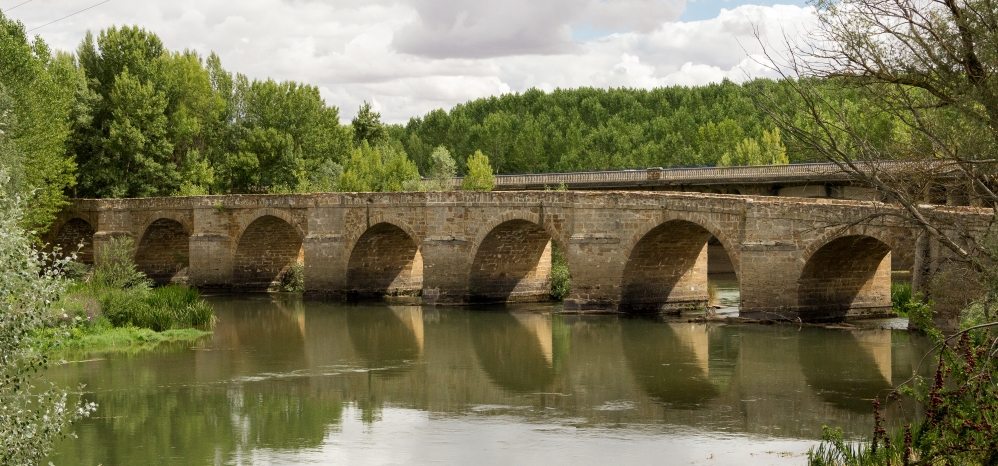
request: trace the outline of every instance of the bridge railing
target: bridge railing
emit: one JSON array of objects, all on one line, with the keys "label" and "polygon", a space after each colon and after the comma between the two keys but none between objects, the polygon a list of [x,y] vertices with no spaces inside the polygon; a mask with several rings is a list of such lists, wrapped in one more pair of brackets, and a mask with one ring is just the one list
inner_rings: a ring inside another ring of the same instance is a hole
[{"label": "bridge railing", "polygon": [[[806,163],[781,165],[725,167],[664,168],[635,169],[629,170],[556,173],[499,175],[494,177],[497,190],[516,188],[556,188],[561,185],[569,187],[604,186],[611,187],[680,184],[712,184],[743,181],[767,182],[800,180],[805,181],[834,181],[847,179],[851,176],[834,163]],[[862,163],[871,169],[893,171],[909,170],[913,168],[913,162],[901,162],[886,161],[873,163]],[[454,178],[451,187],[456,188],[460,186],[462,178]]]}]

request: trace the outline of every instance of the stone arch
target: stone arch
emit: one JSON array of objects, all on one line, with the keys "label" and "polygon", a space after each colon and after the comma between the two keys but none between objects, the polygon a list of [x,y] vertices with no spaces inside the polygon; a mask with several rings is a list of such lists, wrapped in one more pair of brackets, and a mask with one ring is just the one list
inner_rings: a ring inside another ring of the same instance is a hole
[{"label": "stone arch", "polygon": [[94,252],[93,239],[96,232],[93,226],[87,221],[78,217],[74,217],[61,224],[55,234],[53,246],[57,247],[62,254],[69,254],[73,252],[77,252],[76,261],[85,264],[92,265],[94,262]]},{"label": "stone arch", "polygon": [[255,219],[244,229],[237,242],[233,263],[233,280],[236,287],[265,290],[276,288],[283,277],[293,265],[302,263],[304,257],[302,245],[304,236],[301,230],[285,219],[269,214],[265,214]]},{"label": "stone arch", "polygon": [[266,216],[274,217],[283,221],[295,230],[297,234],[303,238],[307,236],[307,232],[302,221],[294,216],[291,212],[286,209],[282,209],[266,207],[265,208],[253,209],[248,218],[252,219],[247,223],[243,223],[244,226],[243,231],[244,233],[252,223]]},{"label": "stone arch", "polygon": [[690,223],[708,232],[723,248],[731,262],[731,265],[737,275],[740,270],[740,256],[739,251],[735,246],[739,243],[728,232],[707,218],[700,218],[696,215],[689,215],[679,216],[668,214],[663,218],[657,218],[647,222],[639,227],[627,240],[625,251],[631,251],[652,231],[669,222],[676,221]]},{"label": "stone arch", "polygon": [[492,233],[495,228],[504,223],[512,221],[523,221],[532,223],[543,229],[550,237],[553,240],[563,245],[567,244],[567,238],[563,236],[562,232],[551,228],[547,223],[543,222],[539,212],[521,211],[505,211],[501,215],[490,218],[490,221],[483,223],[482,227],[478,229],[472,243],[477,247],[482,244],[486,237]]},{"label": "stone arch", "polygon": [[806,321],[833,321],[849,317],[881,315],[889,313],[891,306],[891,246],[874,236],[856,234],[837,237],[806,251],[805,260],[798,282],[797,299],[800,318]]},{"label": "stone arch", "polygon": [[475,249],[468,281],[469,300],[473,302],[511,302],[540,301],[550,299],[551,275],[552,235],[538,223],[512,214],[501,217],[488,228],[483,229],[475,239]]},{"label": "stone arch", "polygon": [[[705,307],[709,301],[708,282],[708,242],[714,237],[724,246],[725,240],[699,224],[686,220],[672,219],[659,224],[647,231],[631,244],[621,280],[620,310],[627,312],[652,313],[672,312]],[[736,254],[732,254],[727,247],[736,275],[738,270]]]},{"label": "stone arch", "polygon": [[137,232],[137,236],[140,236],[149,231],[149,228],[155,223],[165,220],[174,222],[180,225],[183,230],[189,234],[193,230],[192,225],[192,220],[189,215],[171,211],[156,211],[146,219]]},{"label": "stone arch", "polygon": [[184,280],[189,264],[189,231],[179,221],[169,218],[159,218],[150,222],[143,231],[135,252],[135,261],[137,268],[158,284],[164,284]]},{"label": "stone arch", "polygon": [[369,227],[355,242],[348,261],[347,284],[348,295],[355,298],[379,298],[391,296],[418,296],[422,290],[423,262],[419,244],[414,236],[402,228],[392,223],[382,222]]}]

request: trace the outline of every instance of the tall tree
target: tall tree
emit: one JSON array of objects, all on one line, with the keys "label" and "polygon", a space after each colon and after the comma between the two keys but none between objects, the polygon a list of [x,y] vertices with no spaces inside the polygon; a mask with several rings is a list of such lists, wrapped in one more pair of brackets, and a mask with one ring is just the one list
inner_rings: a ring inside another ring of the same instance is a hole
[{"label": "tall tree", "polygon": [[156,35],[137,27],[112,27],[101,32],[96,39],[88,32],[77,52],[79,63],[86,75],[93,106],[88,117],[89,125],[77,126],[72,143],[80,165],[79,195],[100,197],[166,195],[176,192],[179,188],[181,168],[174,156],[174,145],[168,136],[171,129],[167,109],[169,103],[165,92],[166,82],[161,74],[164,68],[161,60],[166,52],[160,40]]},{"label": "tall tree", "polygon": [[479,151],[477,151],[468,158],[467,167],[467,172],[462,181],[461,189],[471,191],[490,191],[495,187],[495,182],[492,168],[490,164],[488,156]]},{"label": "tall tree", "polygon": [[451,189],[451,184],[457,172],[457,166],[455,160],[447,149],[443,146],[439,146],[431,153],[430,158],[429,167],[427,171],[428,182],[429,184],[428,189],[432,191],[443,191]]},{"label": "tall tree", "polygon": [[67,154],[66,143],[70,134],[71,120],[75,107],[75,94],[83,82],[71,58],[64,54],[53,56],[45,42],[38,38],[28,41],[23,25],[0,14],[0,92],[6,100],[5,133],[8,149],[0,164],[11,178],[5,185],[27,200],[32,208],[23,218],[24,227],[44,230],[65,203],[65,191],[74,185],[76,169],[71,152]]},{"label": "tall tree", "polygon": [[351,124],[354,133],[353,134],[354,144],[359,145],[365,141],[372,145],[377,145],[385,141],[386,135],[386,130],[382,122],[380,113],[374,111],[370,103],[365,101],[360,107],[356,116],[352,119]]}]

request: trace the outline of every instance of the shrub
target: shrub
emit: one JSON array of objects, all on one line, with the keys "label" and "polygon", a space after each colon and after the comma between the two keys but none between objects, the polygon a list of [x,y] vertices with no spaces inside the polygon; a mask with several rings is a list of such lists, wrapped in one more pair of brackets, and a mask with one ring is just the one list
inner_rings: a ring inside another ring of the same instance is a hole
[{"label": "shrub", "polygon": [[891,294],[892,308],[898,315],[907,316],[909,303],[913,300],[912,287],[910,283],[904,283],[894,282],[891,286]]},{"label": "shrub", "polygon": [[89,281],[97,288],[113,288],[117,289],[142,287],[147,288],[151,286],[151,282],[136,266],[133,259],[134,249],[134,241],[128,237],[114,237],[100,245],[100,262],[94,268]]},{"label": "shrub", "polygon": [[[67,393],[52,386],[40,387],[35,385],[35,376],[47,367],[48,359],[38,334],[53,324],[51,307],[65,291],[66,282],[59,267],[67,260],[34,251],[32,237],[19,225],[23,217],[19,202],[10,198],[0,188],[0,464],[38,464],[45,458],[55,441],[66,434],[66,428],[71,422],[87,416],[97,407],[91,403],[80,403]],[[10,181],[0,168],[0,186]]]},{"label": "shrub", "polygon": [[563,253],[557,245],[552,245],[551,289],[550,294],[553,299],[560,301],[564,299],[569,293],[571,288],[571,278],[569,269]]},{"label": "shrub", "polygon": [[305,287],[304,280],[304,268],[303,264],[295,263],[282,274],[280,281],[280,287],[281,291],[292,292],[303,292]]},{"label": "shrub", "polygon": [[115,327],[125,327],[129,326],[160,331],[171,329],[190,328],[208,329],[213,325],[214,319],[212,310],[208,304],[202,300],[195,289],[179,285],[171,285],[150,290],[128,289],[105,289],[100,292],[100,300],[104,317]]}]

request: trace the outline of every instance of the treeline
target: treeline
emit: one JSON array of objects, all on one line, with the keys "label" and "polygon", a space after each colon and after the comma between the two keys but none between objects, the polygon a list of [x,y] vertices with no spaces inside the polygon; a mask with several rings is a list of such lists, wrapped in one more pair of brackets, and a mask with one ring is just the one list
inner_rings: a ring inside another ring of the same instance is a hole
[{"label": "treeline", "polygon": [[[649,167],[764,164],[809,161],[819,156],[786,140],[759,107],[759,95],[784,108],[796,108],[793,95],[783,82],[759,80],[739,85],[729,82],[694,88],[557,90],[549,93],[536,90],[476,100],[410,120],[406,125],[384,125],[368,103],[362,106],[350,124],[342,124],[339,109],[324,102],[315,86],[288,81],[256,80],[225,70],[218,56],[167,50],[155,34],[137,27],[114,27],[86,36],[74,54],[51,51],[41,39],[28,40],[23,25],[0,15],[0,150],[0,168],[11,180],[6,187],[32,199],[30,226],[46,226],[67,197],[118,197],[326,191],[387,191],[445,189],[445,178],[472,172],[466,189],[490,189],[492,172],[509,173],[619,169]],[[871,125],[871,129],[892,138],[896,124]],[[828,85],[830,96],[849,99],[848,91]]]},{"label": "treeline", "polygon": [[[656,167],[753,165],[796,163],[824,160],[822,155],[781,135],[766,109],[788,115],[803,125],[813,119],[787,81],[755,80],[740,85],[728,81],[699,87],[671,87],[648,90],[583,88],[548,92],[532,89],[523,93],[484,98],[459,105],[449,111],[437,110],[391,130],[422,171],[435,147],[444,146],[457,155],[465,155],[479,149],[486,153],[498,173],[566,172]],[[886,142],[896,135],[901,124],[879,114],[872,114],[853,90],[831,82],[819,85],[823,99],[855,101],[856,117],[879,140]]]}]

